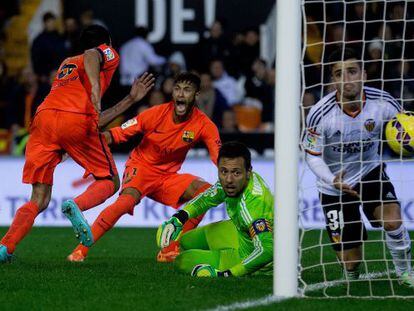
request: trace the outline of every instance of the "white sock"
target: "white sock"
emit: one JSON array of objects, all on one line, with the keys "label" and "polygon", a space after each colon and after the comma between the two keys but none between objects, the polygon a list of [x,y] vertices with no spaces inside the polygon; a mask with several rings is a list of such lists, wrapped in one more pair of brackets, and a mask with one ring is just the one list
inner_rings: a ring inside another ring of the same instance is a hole
[{"label": "white sock", "polygon": [[392,256],[396,272],[398,276],[399,276],[405,272],[411,272],[411,241],[407,230],[403,224],[397,229],[392,231],[386,231],[386,240],[387,246]]}]

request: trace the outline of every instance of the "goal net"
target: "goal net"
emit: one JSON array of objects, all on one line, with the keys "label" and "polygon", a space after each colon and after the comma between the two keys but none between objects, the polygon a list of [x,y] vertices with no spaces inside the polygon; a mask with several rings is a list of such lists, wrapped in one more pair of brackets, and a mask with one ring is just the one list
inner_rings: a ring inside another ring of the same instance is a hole
[{"label": "goal net", "polygon": [[[410,265],[410,240],[405,230],[414,238],[414,166],[413,157],[404,157],[391,151],[385,139],[384,126],[400,108],[400,104],[406,112],[414,110],[414,1],[372,0],[359,1],[343,0],[308,0],[301,3],[303,23],[302,78],[302,109],[301,119],[303,134],[302,146],[303,158],[299,167],[299,287],[305,296],[329,297],[414,297],[413,289],[400,284]],[[332,176],[339,176],[343,172],[341,191],[332,186]],[[410,141],[414,139],[402,131],[396,139]],[[343,195],[346,185],[350,185],[356,193]],[[398,218],[398,205],[401,211],[403,228]],[[323,162],[330,171],[324,170]]]}]

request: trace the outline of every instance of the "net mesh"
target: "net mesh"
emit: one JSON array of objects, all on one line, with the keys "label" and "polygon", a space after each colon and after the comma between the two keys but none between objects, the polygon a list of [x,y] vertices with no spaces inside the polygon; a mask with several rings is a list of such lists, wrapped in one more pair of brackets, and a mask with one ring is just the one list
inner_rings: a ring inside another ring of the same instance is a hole
[{"label": "net mesh", "polygon": [[[328,59],[332,52],[338,49],[351,48],[361,55],[361,67],[367,73],[362,85],[386,92],[377,96],[377,101],[392,101],[392,97],[402,105],[405,111],[414,111],[414,1],[380,1],[376,0],[356,1],[331,1],[313,0],[302,1],[303,27],[302,76],[302,128],[305,133],[308,127],[306,119],[312,107],[325,96],[336,90],[331,75],[331,64]],[[301,230],[300,237],[300,286],[303,294],[307,296],[328,297],[414,297],[413,289],[400,285],[386,239],[386,234],[382,228],[374,228],[365,217],[361,207],[362,220],[368,231],[368,237],[364,242],[362,229],[358,232],[362,243],[361,250],[360,277],[355,281],[344,275],[343,267],[338,260],[327,233],[324,213],[321,205],[315,176],[303,160],[300,169],[300,206],[299,221]],[[413,158],[393,154],[384,140],[383,126],[378,135],[370,140],[379,142],[378,150],[380,161],[387,164],[387,172],[392,183],[399,201],[404,225],[410,232],[410,236],[414,237],[414,167]],[[344,133],[351,123],[359,122],[361,134],[357,140],[351,142],[357,146],[364,146],[362,131],[370,129],[370,122],[350,118],[348,123],[340,124],[340,133]],[[328,215],[340,226],[349,226],[358,221],[347,221],[343,219],[344,201],[340,199],[341,209],[334,215]],[[344,169],[350,164],[347,160],[347,152],[343,149],[339,163],[333,163]],[[349,142],[340,135],[339,146],[344,149]],[[364,148],[360,148],[360,162],[370,162],[364,156]],[[382,187],[373,188],[380,193],[381,198],[385,196]],[[376,219],[384,217],[384,209],[380,209]],[[385,202],[365,201],[379,206]],[[323,145],[323,152],[333,146]],[[378,184],[385,182],[378,174]],[[359,186],[365,182],[361,178],[357,181]],[[373,225],[383,225],[380,221]],[[338,240],[342,241],[343,237],[339,235]],[[342,93],[345,86],[341,85]]]}]

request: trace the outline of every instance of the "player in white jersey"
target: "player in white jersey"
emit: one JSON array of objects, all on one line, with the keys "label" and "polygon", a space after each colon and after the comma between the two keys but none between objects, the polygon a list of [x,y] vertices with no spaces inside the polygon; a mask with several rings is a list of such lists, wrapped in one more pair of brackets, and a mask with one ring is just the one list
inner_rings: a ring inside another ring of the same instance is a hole
[{"label": "player in white jersey", "polygon": [[360,59],[354,50],[346,48],[344,51],[338,50],[332,53],[329,60],[331,64],[330,72],[336,90],[321,99],[309,112],[303,142],[303,146],[306,152],[306,161],[317,178],[317,184],[326,221],[327,230],[338,258],[343,263],[346,277],[350,279],[357,279],[359,275],[359,267],[361,260],[361,244],[368,237],[359,210],[360,204],[372,226],[385,229],[386,242],[392,256],[396,271],[401,282],[414,288],[414,281],[411,271],[411,244],[409,234],[402,221],[400,205],[396,196],[394,188],[385,171],[385,165],[378,154],[384,126],[396,114],[402,111],[402,106],[388,93],[381,90],[363,86],[367,75],[362,68]]}]

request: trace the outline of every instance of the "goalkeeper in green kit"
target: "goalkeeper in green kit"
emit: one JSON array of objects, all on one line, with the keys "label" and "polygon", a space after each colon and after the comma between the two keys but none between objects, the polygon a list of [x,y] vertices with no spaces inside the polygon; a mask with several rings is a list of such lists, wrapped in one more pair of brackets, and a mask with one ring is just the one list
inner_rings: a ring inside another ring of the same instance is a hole
[{"label": "goalkeeper in green kit", "polygon": [[[170,242],[180,240],[181,254],[175,258],[175,266],[179,271],[200,277],[218,277],[241,276],[254,273],[272,273],[273,267],[273,196],[268,187],[260,175],[252,171],[250,153],[245,145],[235,142],[223,144],[220,150],[218,158],[218,171],[219,181],[214,185],[188,203],[185,207],[160,226],[157,233],[157,242],[160,247],[168,246]],[[181,236],[182,227],[187,220],[202,214],[225,201],[230,220],[213,223],[188,232]]]}]

